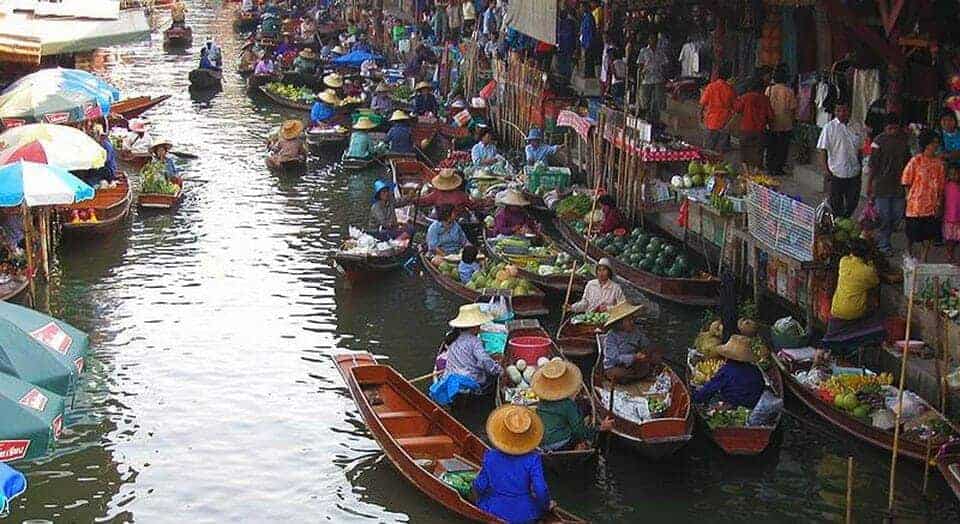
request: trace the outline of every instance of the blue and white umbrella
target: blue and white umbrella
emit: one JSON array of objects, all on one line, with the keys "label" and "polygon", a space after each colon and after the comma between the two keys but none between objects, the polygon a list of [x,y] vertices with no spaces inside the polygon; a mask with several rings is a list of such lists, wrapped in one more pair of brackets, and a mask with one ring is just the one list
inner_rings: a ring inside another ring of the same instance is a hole
[{"label": "blue and white umbrella", "polygon": [[93,198],[96,190],[66,170],[55,166],[30,162],[19,161],[0,167],[0,207],[17,206],[24,202],[29,206],[66,205]]},{"label": "blue and white umbrella", "polygon": [[0,96],[0,118],[7,127],[28,123],[41,122],[63,124],[98,118],[109,113],[111,105],[119,100],[120,92],[115,87],[89,72],[74,69],[52,68],[40,70],[24,77],[7,87]]}]

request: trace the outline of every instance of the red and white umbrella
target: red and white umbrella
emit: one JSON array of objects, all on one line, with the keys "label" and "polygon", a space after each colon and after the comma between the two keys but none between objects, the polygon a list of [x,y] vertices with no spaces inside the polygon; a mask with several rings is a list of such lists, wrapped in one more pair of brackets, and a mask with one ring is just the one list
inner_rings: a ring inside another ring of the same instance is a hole
[{"label": "red and white umbrella", "polygon": [[0,134],[0,166],[21,160],[52,165],[68,170],[83,170],[101,168],[106,160],[106,152],[100,144],[78,129],[66,126],[40,123],[42,124],[31,124],[12,128]]}]

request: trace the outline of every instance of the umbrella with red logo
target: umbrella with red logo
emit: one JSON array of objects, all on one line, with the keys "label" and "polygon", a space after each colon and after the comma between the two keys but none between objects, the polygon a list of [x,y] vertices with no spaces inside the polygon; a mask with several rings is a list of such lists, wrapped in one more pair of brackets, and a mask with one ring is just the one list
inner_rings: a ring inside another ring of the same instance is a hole
[{"label": "umbrella with red logo", "polygon": [[20,160],[57,166],[70,171],[94,169],[102,167],[106,160],[106,152],[100,144],[78,129],[67,126],[48,124],[30,124],[9,129],[0,134],[0,165],[16,162]]},{"label": "umbrella with red logo", "polygon": [[40,457],[51,451],[62,429],[65,404],[63,397],[49,391],[13,377],[0,373],[0,441],[0,462],[9,462]]}]

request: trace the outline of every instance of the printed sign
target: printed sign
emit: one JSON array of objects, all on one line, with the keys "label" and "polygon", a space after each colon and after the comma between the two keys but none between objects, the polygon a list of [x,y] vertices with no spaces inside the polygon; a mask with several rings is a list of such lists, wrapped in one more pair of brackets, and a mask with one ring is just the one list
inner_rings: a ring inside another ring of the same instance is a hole
[{"label": "printed sign", "polygon": [[29,440],[0,440],[0,462],[13,461],[21,459],[25,457],[31,441]]},{"label": "printed sign", "polygon": [[557,120],[557,125],[560,126],[573,128],[578,135],[584,140],[587,140],[589,131],[592,124],[590,120],[581,116],[574,112],[569,110],[561,110],[558,115]]},{"label": "printed sign", "polygon": [[65,355],[68,351],[72,343],[72,339],[56,322],[51,322],[46,325],[30,333],[35,340],[60,353]]},{"label": "printed sign", "polygon": [[[26,124],[26,120],[22,119],[17,119],[12,118],[8,119],[2,119],[3,126],[8,129],[14,127],[18,127]],[[3,144],[3,147],[6,147],[6,144]]]},{"label": "printed sign", "polygon": [[62,415],[58,415],[52,422],[51,427],[55,440],[59,439],[61,435],[63,427]]},{"label": "printed sign", "polygon": [[48,400],[47,396],[40,392],[37,388],[33,388],[22,397],[19,400],[19,404],[23,405],[32,409],[42,412],[47,404]]},{"label": "printed sign", "polygon": [[55,124],[63,124],[69,122],[70,116],[70,112],[58,112],[54,113],[50,113],[44,116],[44,120],[48,123]]}]

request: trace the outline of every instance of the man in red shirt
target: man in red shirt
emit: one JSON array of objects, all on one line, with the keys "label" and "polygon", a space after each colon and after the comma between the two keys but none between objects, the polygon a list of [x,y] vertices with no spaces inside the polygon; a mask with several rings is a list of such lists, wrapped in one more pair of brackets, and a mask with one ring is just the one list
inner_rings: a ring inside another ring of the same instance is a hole
[{"label": "man in red shirt", "polygon": [[709,83],[705,88],[699,101],[701,108],[701,120],[706,128],[706,135],[704,145],[706,149],[723,153],[729,148],[729,133],[727,126],[734,113],[734,105],[736,101],[736,94],[728,82],[729,74],[729,67],[723,64],[720,68],[718,78]]},{"label": "man in red shirt", "polygon": [[759,79],[752,79],[748,85],[748,91],[738,98],[734,107],[735,112],[741,115],[740,128],[741,161],[753,167],[763,167],[764,135],[766,128],[773,121],[774,113],[768,97],[763,92],[763,82]]}]

